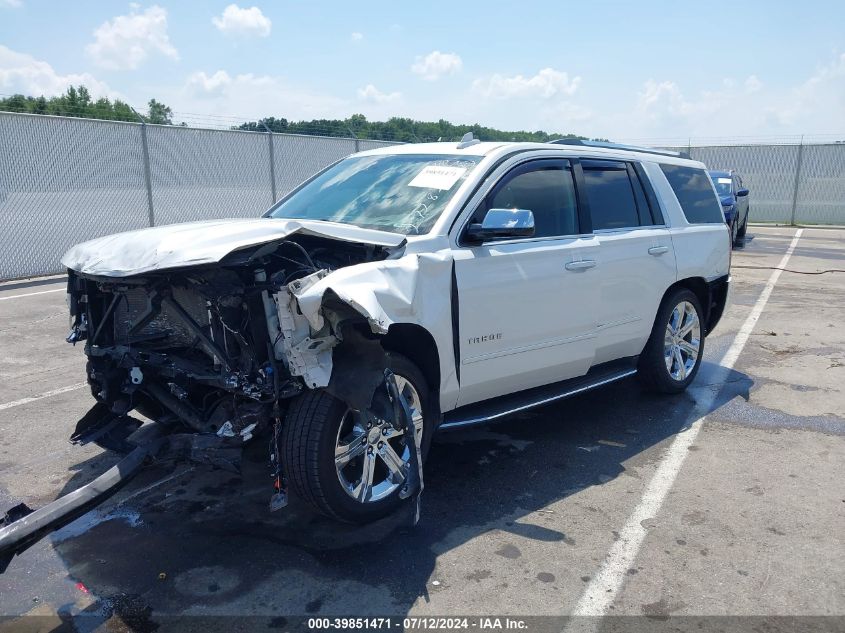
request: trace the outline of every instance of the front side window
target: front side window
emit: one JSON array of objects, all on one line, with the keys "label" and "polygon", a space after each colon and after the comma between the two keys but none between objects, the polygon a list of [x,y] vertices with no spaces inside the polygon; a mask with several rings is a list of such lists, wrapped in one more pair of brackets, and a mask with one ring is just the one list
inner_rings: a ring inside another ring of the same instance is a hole
[{"label": "front side window", "polygon": [[514,173],[508,176],[496,187],[488,198],[485,209],[498,208],[531,210],[534,216],[535,228],[534,237],[549,237],[573,235],[578,233],[577,206],[573,176],[569,164],[561,161],[550,161],[516,169]]},{"label": "front side window", "polygon": [[[661,164],[660,166],[675,194],[689,223],[724,223],[724,218],[719,200],[714,193],[708,174],[704,169],[666,164]],[[728,188],[730,188],[730,178],[728,178]]]},{"label": "front side window", "polygon": [[589,205],[594,230],[638,227],[640,223],[636,202],[626,163],[622,162],[585,159],[580,162],[583,166],[586,189],[586,195]]},{"label": "front side window", "polygon": [[274,218],[319,220],[342,223],[403,234],[423,234],[430,230],[457,190],[483,158],[476,156],[459,156],[398,154],[350,157],[330,167],[269,211],[267,215]]}]

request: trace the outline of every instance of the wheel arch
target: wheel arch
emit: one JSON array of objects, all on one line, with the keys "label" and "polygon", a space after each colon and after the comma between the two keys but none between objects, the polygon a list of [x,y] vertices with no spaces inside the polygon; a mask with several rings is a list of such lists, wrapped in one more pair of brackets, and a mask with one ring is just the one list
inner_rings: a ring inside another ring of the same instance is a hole
[{"label": "wheel arch", "polygon": [[676,281],[664,293],[660,303],[671,293],[680,288],[688,289],[697,297],[704,313],[701,318],[705,336],[709,334],[715,327],[722,315],[726,301],[728,277],[724,276],[716,280],[709,282],[702,277],[690,277]]},{"label": "wheel arch", "polygon": [[[436,342],[432,334],[423,327],[417,324],[400,322],[391,324],[386,335],[380,336],[382,346],[385,350],[399,353],[405,356],[417,366],[423,374],[431,391],[435,394],[439,394],[441,375],[439,352]],[[434,398],[433,401],[437,402],[440,398]]]}]

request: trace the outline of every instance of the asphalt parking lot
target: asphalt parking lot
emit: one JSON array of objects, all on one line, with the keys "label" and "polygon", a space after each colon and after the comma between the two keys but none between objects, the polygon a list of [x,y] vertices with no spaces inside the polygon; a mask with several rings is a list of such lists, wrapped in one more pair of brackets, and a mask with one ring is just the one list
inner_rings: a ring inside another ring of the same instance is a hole
[{"label": "asphalt parking lot", "polygon": [[[368,527],[342,526],[314,514],[294,499],[286,510],[271,515],[266,508],[271,491],[263,440],[250,447],[242,476],[192,465],[156,466],[145,471],[111,500],[14,560],[0,580],[0,616],[41,615],[47,623],[82,614],[80,629],[116,625],[150,631],[169,616],[257,616],[265,627],[284,627],[291,616],[589,615],[635,616],[652,627],[678,616],[749,616],[748,623],[780,616],[783,626],[804,622],[828,631],[845,627],[845,274],[773,273],[792,245],[786,268],[805,272],[845,267],[845,230],[805,228],[795,243],[796,228],[756,226],[744,248],[734,251],[732,305],[706,345],[703,368],[688,393],[671,398],[646,395],[629,380],[485,427],[440,434],[430,454],[419,526],[409,530],[405,515]],[[89,409],[82,349],[65,344],[67,321],[62,280],[0,285],[0,510],[24,500],[34,508],[87,482],[115,461],[96,447],[73,447],[66,441],[76,420]]]}]

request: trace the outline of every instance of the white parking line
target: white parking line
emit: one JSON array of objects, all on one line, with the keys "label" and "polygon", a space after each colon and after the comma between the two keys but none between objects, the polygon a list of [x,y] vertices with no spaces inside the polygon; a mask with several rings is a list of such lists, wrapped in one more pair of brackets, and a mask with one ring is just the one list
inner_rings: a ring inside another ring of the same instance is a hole
[{"label": "white parking line", "polygon": [[[593,577],[573,611],[573,616],[600,616],[588,619],[582,618],[572,620],[566,630],[584,631],[599,626],[600,618],[607,613],[626,578],[628,569],[632,566],[648,531],[641,523],[657,515],[682,466],[687,455],[716,399],[719,389],[708,390],[695,406],[700,415],[688,428],[678,434],[666,452],[638,504],[622,529],[598,572]],[[719,362],[720,368],[711,382],[721,384],[728,376],[749,338],[783,270],[774,270],[748,316],[740,328],[732,343]],[[798,229],[777,268],[784,268],[796,247],[803,230]]]},{"label": "white parking line", "polygon": [[17,400],[4,403],[0,403],[0,411],[23,405],[46,398],[76,390],[86,386],[86,383],[80,383],[63,387],[52,390],[33,396],[24,398]]},{"label": "white parking line", "polygon": [[62,287],[62,288],[22,294],[0,297],[0,301],[1,301],[32,296],[58,292],[66,292],[66,288]]}]

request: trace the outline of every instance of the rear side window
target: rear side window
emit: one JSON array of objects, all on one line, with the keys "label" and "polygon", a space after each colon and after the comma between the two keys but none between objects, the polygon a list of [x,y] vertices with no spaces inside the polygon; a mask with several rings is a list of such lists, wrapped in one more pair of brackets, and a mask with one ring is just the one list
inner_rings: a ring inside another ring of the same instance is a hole
[{"label": "rear side window", "polygon": [[583,168],[587,197],[594,230],[638,227],[640,224],[636,200],[625,162],[582,159],[581,163]]},{"label": "rear side window", "polygon": [[725,223],[719,201],[714,193],[713,186],[705,170],[696,168],[664,164],[660,164],[661,168],[672,188],[689,223]]}]

